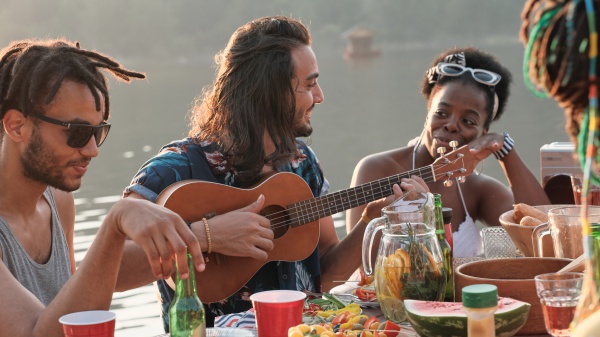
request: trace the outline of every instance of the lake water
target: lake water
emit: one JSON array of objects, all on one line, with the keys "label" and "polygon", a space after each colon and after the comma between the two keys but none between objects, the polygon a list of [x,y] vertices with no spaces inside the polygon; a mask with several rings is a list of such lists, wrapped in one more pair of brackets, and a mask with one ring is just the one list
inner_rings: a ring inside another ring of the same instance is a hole
[{"label": "lake water", "polygon": [[[467,34],[452,38],[425,37],[408,40],[375,40],[376,47],[381,49],[380,57],[361,62],[350,62],[343,58],[344,43],[326,43],[322,36],[330,34],[328,23],[313,23],[311,28],[321,75],[319,79],[325,95],[325,102],[314,110],[312,121],[315,131],[309,142],[318,155],[333,192],[348,187],[354,167],[361,158],[369,154],[405,145],[407,141],[420,134],[426,112],[425,102],[419,93],[420,82],[425,69],[436,55],[444,49],[456,46],[475,45],[492,53],[513,71],[514,82],[508,108],[502,120],[493,124],[490,130],[496,132],[508,131],[515,140],[517,150],[538,178],[540,167],[539,150],[542,145],[555,141],[566,141],[563,114],[553,101],[534,98],[523,86],[522,63],[523,48],[517,37],[521,2],[515,2],[497,34],[478,34],[476,26],[495,19],[495,11],[467,13],[453,24],[458,27],[472,20],[475,27]],[[102,147],[98,158],[94,159],[81,189],[75,193],[77,212],[75,240],[76,259],[81,260],[108,209],[121,197],[121,192],[144,161],[156,153],[161,146],[171,140],[184,138],[187,128],[186,115],[192,101],[202,87],[212,82],[213,75],[212,58],[217,49],[201,51],[195,58],[176,57],[159,61],[119,60],[129,68],[147,72],[148,79],[127,85],[111,82],[112,127],[110,135]],[[148,286],[115,295],[112,308],[118,315],[116,336],[153,336],[162,333],[158,306],[153,286]],[[415,31],[443,23],[443,12],[432,16],[411,25],[391,27],[399,31],[411,29]],[[483,172],[506,182],[497,161],[492,157],[485,161]],[[345,234],[342,214],[335,217],[340,237]],[[226,35],[214,34],[222,47],[233,29],[229,29]],[[271,9],[260,14],[250,13],[248,19],[275,12]],[[301,13],[294,12],[294,17],[308,18]],[[500,2],[485,3],[489,9]],[[406,1],[414,7],[422,2]],[[231,24],[235,28],[245,20]],[[426,2],[431,6],[437,6],[437,2]]]},{"label": "lake water", "polygon": [[[365,155],[403,145],[410,139],[419,134],[425,113],[425,102],[417,93],[423,66],[438,52],[439,47],[422,45],[415,47],[391,46],[383,49],[381,56],[365,64],[355,64],[344,61],[340,52],[320,52],[322,48],[315,46],[319,60],[322,84],[325,94],[325,103],[315,109],[312,121],[315,131],[310,141],[320,160],[330,183],[332,192],[348,187],[354,166]],[[169,140],[185,137],[186,122],[184,118],[190,102],[203,82],[208,84],[213,73],[208,59],[206,63],[181,65],[167,74],[156,71],[149,74],[149,81],[130,85],[113,85],[113,127],[99,157],[95,159],[80,191],[76,192],[77,204],[77,248],[83,253],[107,209],[120,198],[120,194],[140,165]],[[539,151],[541,146],[550,142],[567,140],[563,127],[563,117],[553,102],[535,99],[523,88],[519,72],[515,70],[515,85],[508,110],[503,119],[492,126],[492,130],[509,132],[516,141],[516,148],[535,174],[539,176]],[[149,336],[161,326],[158,317],[159,311],[153,287],[149,286],[114,296],[113,308],[119,315],[117,336]],[[519,68],[521,45],[515,38],[490,42],[482,41],[479,45],[496,54],[513,69]],[[484,172],[505,181],[496,159],[490,158],[484,164]],[[342,214],[337,214],[336,220],[340,237],[344,235],[344,224]],[[166,91],[173,83],[176,77],[179,90]],[[423,55],[427,55],[427,61],[423,62]]]}]

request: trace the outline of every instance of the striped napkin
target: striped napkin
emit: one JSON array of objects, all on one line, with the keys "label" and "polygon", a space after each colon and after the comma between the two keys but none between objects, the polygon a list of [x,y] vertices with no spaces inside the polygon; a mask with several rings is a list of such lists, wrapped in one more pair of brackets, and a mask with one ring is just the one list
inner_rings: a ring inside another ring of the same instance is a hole
[{"label": "striped napkin", "polygon": [[216,317],[214,324],[215,327],[239,328],[250,329],[255,329],[256,327],[255,313],[253,307],[247,311],[243,312],[230,314]]}]

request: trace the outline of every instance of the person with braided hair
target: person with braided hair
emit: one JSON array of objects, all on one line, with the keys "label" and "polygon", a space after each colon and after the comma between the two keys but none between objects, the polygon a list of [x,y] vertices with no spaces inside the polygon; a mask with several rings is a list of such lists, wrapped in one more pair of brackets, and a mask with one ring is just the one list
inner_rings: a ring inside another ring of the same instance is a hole
[{"label": "person with braided hair", "polygon": [[[482,239],[474,221],[479,221],[488,226],[499,226],[499,215],[511,209],[513,204],[521,202],[532,205],[549,204],[549,200],[539,183],[517,153],[514,142],[508,133],[491,132],[490,125],[503,115],[508,100],[511,75],[508,69],[502,65],[492,55],[474,47],[449,49],[436,56],[424,75],[421,91],[427,101],[427,114],[421,135],[404,147],[370,155],[362,159],[355,168],[351,186],[355,186],[378,179],[423,167],[432,164],[439,156],[437,149],[441,147],[448,153],[452,150],[449,145],[451,141],[457,141],[458,147],[468,144],[476,165],[493,153],[505,173],[510,189],[497,180],[484,174],[470,174],[464,183],[455,182],[448,188],[441,179],[427,184],[431,192],[441,194],[444,207],[452,208],[453,251],[455,257],[479,256],[482,252]],[[356,207],[347,212],[347,226],[349,230],[364,213],[364,207]],[[380,216],[374,212],[367,214],[368,219]]]},{"label": "person with braided hair", "polygon": [[522,22],[520,37],[525,47],[523,66],[525,85],[536,97],[552,97],[564,111],[566,130],[576,148],[576,154],[583,172],[581,200],[581,213],[585,263],[585,276],[582,287],[582,292],[570,326],[571,336],[581,337],[598,336],[600,329],[600,281],[599,277],[600,263],[598,252],[597,224],[592,224],[587,217],[592,200],[591,185],[600,185],[600,113],[598,105],[598,33],[600,26],[600,0],[530,0],[525,3],[521,14]]},{"label": "person with braided hair", "polygon": [[[187,261],[187,246],[199,271],[205,269],[201,249],[197,239],[180,216],[151,202],[130,198],[119,201],[110,209],[85,257],[76,269],[73,245],[75,209],[72,191],[79,188],[92,158],[96,157],[109,132],[109,94],[104,71],[123,81],[146,78],[144,74],[127,70],[106,55],[80,48],[79,44],[62,40],[26,40],[13,42],[0,51],[0,255],[0,336],[63,336],[59,317],[72,312],[99,309],[108,310],[114,290],[132,288],[172,275],[174,258]],[[183,262],[181,272],[187,277],[187,264]]]},{"label": "person with braided hair", "polygon": [[[572,141],[576,146],[579,160],[585,169],[584,162],[589,161],[588,173],[595,184],[600,184],[598,176],[600,156],[597,155],[600,138],[599,125],[592,122],[600,123],[598,116],[598,108],[597,33],[599,24],[598,13],[600,3],[596,0],[554,1],[528,0],[524,6],[522,13],[522,22],[520,37],[526,47],[523,66],[525,85],[536,97],[553,97],[565,112],[566,130]],[[589,17],[596,18],[590,21]]]}]

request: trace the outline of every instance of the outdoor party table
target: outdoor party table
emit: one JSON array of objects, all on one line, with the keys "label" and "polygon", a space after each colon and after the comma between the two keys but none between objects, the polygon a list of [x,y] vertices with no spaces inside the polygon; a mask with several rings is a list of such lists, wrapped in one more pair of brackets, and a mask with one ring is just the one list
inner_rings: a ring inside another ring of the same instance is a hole
[{"label": "outdoor party table", "polygon": [[[385,318],[382,312],[379,308],[363,308],[362,313],[369,316],[376,316],[380,321],[384,321]],[[418,336],[412,327],[403,325],[401,328],[400,336],[403,337],[418,337]],[[169,337],[169,334],[160,334],[153,337]],[[256,330],[248,330],[255,336],[257,336]],[[209,334],[207,334],[207,337],[212,336]],[[284,337],[286,336],[281,336]]]},{"label": "outdoor party table", "polygon": [[[354,273],[349,279],[349,280],[331,290],[331,292],[339,296],[344,296],[344,294],[348,295],[348,289],[352,289],[356,287],[355,282],[359,279],[358,273]],[[359,302],[358,302],[362,307],[362,314],[369,316],[376,316],[380,322],[387,320],[381,310],[378,306],[363,305]],[[411,326],[406,322],[400,324],[401,328],[399,337],[420,337]],[[548,334],[530,335],[520,335],[518,334],[514,337],[552,337]],[[224,335],[209,331],[207,331],[207,337],[220,336],[224,336]],[[245,330],[251,332],[254,337],[258,337],[255,329],[253,330]],[[154,337],[169,337],[169,334],[155,335]],[[460,261],[464,263],[469,261]]]},{"label": "outdoor party table", "polygon": [[[385,317],[380,309],[380,308],[373,307],[371,308],[363,308],[363,314],[370,316],[376,316],[380,321],[384,321]],[[400,334],[401,337],[418,337],[418,335],[410,325],[406,325],[402,324]],[[552,337],[546,333],[541,335],[517,335],[514,337]],[[169,334],[162,334],[153,337],[169,337]],[[250,330],[254,336],[257,336],[256,330]],[[207,336],[208,337],[212,336],[209,333]],[[281,337],[286,337],[285,335]]]}]

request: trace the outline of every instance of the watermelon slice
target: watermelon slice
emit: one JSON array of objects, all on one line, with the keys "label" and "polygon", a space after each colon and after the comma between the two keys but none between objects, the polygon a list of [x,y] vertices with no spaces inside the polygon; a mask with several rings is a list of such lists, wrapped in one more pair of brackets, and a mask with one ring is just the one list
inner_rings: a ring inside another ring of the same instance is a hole
[{"label": "watermelon slice", "polygon": [[[440,336],[446,337],[455,336],[467,337],[467,317],[462,308],[462,302],[442,302],[411,300],[406,299],[404,303],[408,318],[408,320],[417,333],[421,336],[433,337]],[[496,333],[496,337],[509,337],[515,335],[526,322],[531,305],[528,303],[505,297],[499,297],[499,304],[494,316]]]}]

